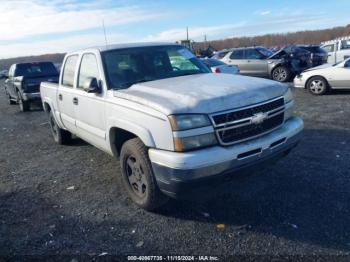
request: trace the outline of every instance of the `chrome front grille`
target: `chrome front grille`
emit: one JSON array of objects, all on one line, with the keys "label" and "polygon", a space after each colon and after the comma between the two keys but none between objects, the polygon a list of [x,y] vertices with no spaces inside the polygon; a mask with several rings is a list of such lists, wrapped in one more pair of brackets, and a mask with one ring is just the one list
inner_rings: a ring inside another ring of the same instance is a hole
[{"label": "chrome front grille", "polygon": [[262,135],[272,131],[282,125],[284,121],[284,114],[285,106],[283,96],[275,99],[251,106],[239,109],[212,114],[210,117],[215,129],[217,137],[221,145],[225,146],[230,145],[248,140]]}]

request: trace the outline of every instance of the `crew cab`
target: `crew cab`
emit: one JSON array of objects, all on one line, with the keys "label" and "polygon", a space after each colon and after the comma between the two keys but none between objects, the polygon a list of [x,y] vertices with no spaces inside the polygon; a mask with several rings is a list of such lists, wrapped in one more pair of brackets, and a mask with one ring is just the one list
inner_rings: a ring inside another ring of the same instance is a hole
[{"label": "crew cab", "polygon": [[59,77],[58,72],[52,62],[34,62],[32,63],[26,63],[14,64],[10,67],[7,80],[5,82],[5,91],[7,95],[10,104],[14,104],[18,103],[22,112],[30,110],[31,103],[35,101],[40,100],[40,83],[44,81],[57,82]]},{"label": "crew cab", "polygon": [[87,49],[67,54],[64,60],[58,84],[48,83],[41,83],[41,95],[44,109],[48,114],[54,140],[61,145],[69,143],[73,134],[120,160],[121,176],[126,192],[135,203],[144,209],[152,210],[164,203],[169,197],[180,198],[187,197],[198,188],[211,187],[214,182],[219,182],[262,166],[286,155],[299,141],[303,127],[303,120],[293,115],[293,96],[288,86],[274,81],[227,74],[215,74],[186,48],[177,44],[155,43],[105,46]]}]

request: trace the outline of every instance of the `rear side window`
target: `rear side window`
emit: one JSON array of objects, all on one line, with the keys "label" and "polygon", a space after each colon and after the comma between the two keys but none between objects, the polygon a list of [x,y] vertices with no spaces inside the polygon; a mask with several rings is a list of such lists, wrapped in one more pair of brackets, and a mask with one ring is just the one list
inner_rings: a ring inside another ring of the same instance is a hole
[{"label": "rear side window", "polygon": [[84,54],[81,62],[79,74],[78,84],[78,88],[83,88],[84,84],[88,78],[95,78],[98,80],[100,79],[98,67],[96,58],[94,54]]},{"label": "rear side window", "polygon": [[236,50],[235,51],[234,50],[230,56],[230,59],[244,59],[244,50]]},{"label": "rear side window", "polygon": [[74,85],[74,78],[76,65],[78,60],[78,56],[76,55],[75,55],[67,58],[64,66],[62,80],[62,85],[69,87],[73,87]]}]

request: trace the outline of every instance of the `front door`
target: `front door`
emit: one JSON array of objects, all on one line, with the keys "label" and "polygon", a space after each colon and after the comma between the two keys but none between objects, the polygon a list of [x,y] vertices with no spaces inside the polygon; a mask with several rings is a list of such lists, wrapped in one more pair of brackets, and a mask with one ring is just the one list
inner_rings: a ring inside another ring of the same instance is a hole
[{"label": "front door", "polygon": [[100,93],[87,93],[83,88],[89,78],[96,78],[101,84],[101,73],[102,71],[99,65],[96,54],[91,53],[87,53],[82,56],[78,75],[77,90],[74,98],[78,101],[74,108],[76,117],[77,135],[98,147],[104,149],[106,146],[106,129],[105,106],[104,96],[105,90]]},{"label": "front door", "polygon": [[350,60],[347,60],[344,65],[345,66],[339,67],[335,67],[332,72],[329,78],[328,79],[329,83],[332,87],[333,88],[347,89],[349,88],[350,90]]}]

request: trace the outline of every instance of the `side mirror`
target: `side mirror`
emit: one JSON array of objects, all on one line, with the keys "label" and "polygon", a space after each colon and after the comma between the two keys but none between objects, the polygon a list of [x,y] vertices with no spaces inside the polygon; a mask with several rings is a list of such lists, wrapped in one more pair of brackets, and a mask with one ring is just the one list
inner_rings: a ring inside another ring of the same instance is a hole
[{"label": "side mirror", "polygon": [[96,78],[92,77],[88,77],[90,78],[87,78],[83,86],[83,90],[88,93],[101,93],[102,91],[102,89],[99,82]]}]

